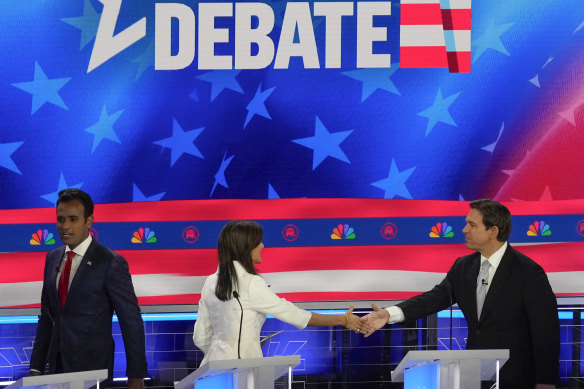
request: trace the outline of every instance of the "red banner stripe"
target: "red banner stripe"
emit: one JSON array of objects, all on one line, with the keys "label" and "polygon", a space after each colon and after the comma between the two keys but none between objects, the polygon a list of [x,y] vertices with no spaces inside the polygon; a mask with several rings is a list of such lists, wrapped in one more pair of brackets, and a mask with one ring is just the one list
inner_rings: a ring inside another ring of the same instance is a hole
[{"label": "red banner stripe", "polygon": [[[263,273],[304,271],[349,270],[401,270],[446,273],[456,258],[471,253],[463,244],[448,245],[431,245],[346,246],[342,247],[288,247],[266,248],[262,254],[263,262],[257,269]],[[217,255],[215,249],[186,249],[182,250],[119,250],[118,253],[126,258],[132,275],[153,274],[170,274],[186,276],[208,276],[217,270]],[[580,253],[584,252],[584,242],[516,246],[516,248],[537,262],[548,272],[584,271],[584,265]],[[41,253],[0,253],[0,259],[4,271],[0,272],[0,283],[8,283],[42,281],[45,255]]]},{"label": "red banner stripe", "polygon": [[[97,204],[94,213],[97,222],[131,222],[233,220],[237,219],[254,220],[338,218],[401,217],[446,216],[467,216],[469,209],[468,202],[462,201],[379,199],[350,199],[330,198],[328,199],[286,199],[264,200],[186,200],[130,203]],[[584,199],[580,200],[505,202],[513,215],[552,214],[582,214],[584,209]],[[44,208],[0,210],[0,224],[56,223],[55,208]],[[414,65],[425,58],[417,59],[417,52],[423,56],[444,56],[440,63],[447,67],[445,47],[401,47],[401,53],[407,55],[406,64]]]},{"label": "red banner stripe", "polygon": [[[409,292],[381,291],[379,292],[323,292],[301,293],[278,293],[279,297],[284,298],[289,301],[300,302],[330,302],[347,301],[347,309],[350,302],[355,301],[397,300],[405,300],[421,293],[417,292]],[[138,297],[139,305],[183,304],[187,305],[196,304],[200,301],[200,294],[195,294],[191,295],[168,296],[152,297]],[[556,296],[566,297],[579,296],[579,294],[571,293],[560,293]],[[395,304],[389,303],[381,308]]]},{"label": "red banner stripe", "polygon": [[447,59],[445,46],[426,46],[410,47],[402,46],[400,49],[400,68],[433,68],[448,67],[448,63]]},{"label": "red banner stripe", "polygon": [[138,297],[138,301],[140,305],[191,305],[198,304],[200,298],[200,294],[184,294],[182,295],[177,295],[155,296],[150,296]]},{"label": "red banner stripe", "polygon": [[471,30],[471,9],[442,9],[442,21],[444,30]]},{"label": "red banner stripe", "polygon": [[[303,302],[313,302],[344,301],[349,302],[358,300],[363,301],[388,300],[404,300],[420,293],[413,292],[330,292],[318,293],[282,293],[278,294],[279,297],[284,298],[290,301]],[[200,300],[200,294],[194,294],[190,295],[157,296],[139,297],[138,301],[141,306],[156,305],[192,305],[197,304]],[[29,308],[40,307],[40,303],[22,306],[6,307],[7,308]],[[580,294],[570,293],[557,293],[557,297],[567,297],[580,296]],[[389,303],[381,307],[392,305],[394,303]],[[184,311],[180,307],[175,311]]]},{"label": "red banner stripe", "polygon": [[0,262],[2,271],[0,271],[0,283],[12,283],[27,282],[42,281],[46,255],[46,252],[16,252],[14,253],[0,253]]},{"label": "red banner stripe", "polygon": [[442,25],[442,15],[439,3],[435,4],[401,4],[400,12],[401,12],[400,20],[402,25]]}]

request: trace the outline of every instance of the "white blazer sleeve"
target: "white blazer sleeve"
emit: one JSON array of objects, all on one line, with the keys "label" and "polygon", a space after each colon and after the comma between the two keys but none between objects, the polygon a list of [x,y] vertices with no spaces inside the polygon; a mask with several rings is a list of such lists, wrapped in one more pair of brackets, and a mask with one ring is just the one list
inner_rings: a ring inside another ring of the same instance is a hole
[{"label": "white blazer sleeve", "polygon": [[194,329],[193,340],[195,345],[205,353],[203,354],[208,354],[209,349],[212,342],[213,332],[205,299],[206,291],[205,287],[202,288],[201,298],[199,302],[199,307],[197,319],[195,323]]},{"label": "white blazer sleeve", "polygon": [[302,329],[306,327],[311,317],[311,313],[297,307],[293,304],[279,297],[271,291],[264,280],[258,276],[254,276],[249,285],[249,301],[251,308],[259,312],[273,316],[300,329]]}]

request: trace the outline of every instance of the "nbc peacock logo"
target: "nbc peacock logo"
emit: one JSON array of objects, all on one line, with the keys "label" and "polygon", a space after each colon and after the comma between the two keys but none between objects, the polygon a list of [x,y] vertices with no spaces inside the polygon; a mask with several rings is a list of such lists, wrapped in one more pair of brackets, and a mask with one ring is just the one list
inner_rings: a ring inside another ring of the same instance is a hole
[{"label": "nbc peacock logo", "polygon": [[454,236],[454,233],[452,229],[452,226],[450,226],[445,222],[439,223],[441,222],[437,223],[435,224],[437,225],[432,226],[431,231],[428,235],[432,238],[450,238]]},{"label": "nbc peacock logo", "polygon": [[540,221],[536,221],[532,224],[530,225],[528,230],[527,233],[528,236],[548,236],[552,234],[550,227],[546,222],[542,220]]},{"label": "nbc peacock logo", "polygon": [[56,243],[54,237],[55,236],[46,229],[42,230],[40,229],[36,232],[32,234],[32,239],[30,239],[30,245],[53,245]]},{"label": "nbc peacock logo", "polygon": [[331,235],[331,239],[337,240],[348,239],[355,239],[356,237],[356,233],[355,235],[354,229],[347,224],[339,224],[338,226],[333,229],[333,233]]},{"label": "nbc peacock logo", "polygon": [[133,234],[133,236],[131,240],[132,243],[140,244],[145,243],[153,243],[157,242],[157,239],[155,235],[155,232],[151,230],[147,227],[148,228],[140,228],[136,231]]}]

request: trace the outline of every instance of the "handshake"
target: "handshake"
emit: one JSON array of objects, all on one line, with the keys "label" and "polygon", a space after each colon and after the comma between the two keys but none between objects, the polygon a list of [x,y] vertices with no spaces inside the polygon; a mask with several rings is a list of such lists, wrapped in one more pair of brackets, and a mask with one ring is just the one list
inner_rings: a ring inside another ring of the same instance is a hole
[{"label": "handshake", "polygon": [[386,309],[383,309],[373,303],[372,305],[373,312],[370,313],[362,317],[353,314],[354,305],[351,305],[350,307],[344,314],[347,320],[344,327],[354,331],[359,334],[363,334],[365,338],[369,336],[389,322],[390,314]]}]

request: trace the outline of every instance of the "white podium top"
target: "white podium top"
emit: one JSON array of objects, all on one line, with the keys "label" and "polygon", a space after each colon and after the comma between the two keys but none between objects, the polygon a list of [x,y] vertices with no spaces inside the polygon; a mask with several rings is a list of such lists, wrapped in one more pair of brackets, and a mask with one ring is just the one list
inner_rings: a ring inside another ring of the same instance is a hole
[{"label": "white podium top", "polygon": [[207,378],[227,373],[232,374],[236,372],[241,372],[260,367],[275,367],[275,377],[278,378],[287,372],[289,367],[296,367],[300,362],[300,355],[293,355],[291,356],[282,356],[257,358],[221,360],[209,361],[202,365],[196,370],[179,382],[175,384],[175,389],[179,389],[192,388],[192,384],[196,379]]},{"label": "white podium top", "polygon": [[501,366],[509,359],[509,349],[495,349],[493,350],[421,350],[409,351],[397,367],[391,374],[393,382],[403,382],[404,378],[404,371],[411,368],[425,364],[433,363],[443,365],[455,363],[459,361],[472,359],[481,361],[481,380],[488,380],[496,373],[496,361],[499,361]]},{"label": "white podium top", "polygon": [[54,374],[34,376],[29,376],[21,378],[5,388],[6,389],[12,389],[32,387],[56,387],[65,384],[72,384],[71,387],[79,387],[88,388],[96,385],[97,380],[100,382],[108,378],[108,369],[103,369],[101,370],[96,370],[70,373]]}]

